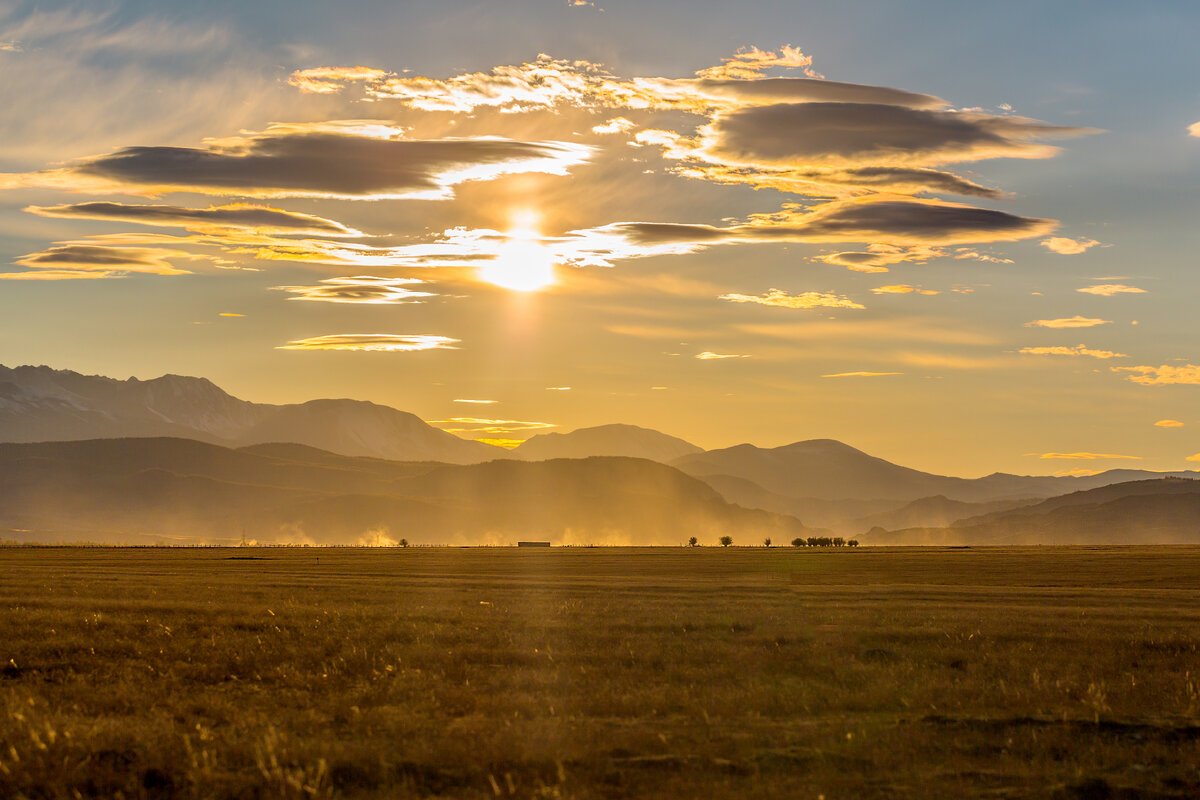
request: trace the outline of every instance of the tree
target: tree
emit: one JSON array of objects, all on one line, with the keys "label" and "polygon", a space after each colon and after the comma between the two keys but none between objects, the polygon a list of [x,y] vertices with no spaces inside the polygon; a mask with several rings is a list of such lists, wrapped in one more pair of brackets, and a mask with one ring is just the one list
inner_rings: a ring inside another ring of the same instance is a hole
[{"label": "tree", "polygon": [[399,542],[399,546],[403,548],[408,548],[409,544],[406,538],[402,538]]},{"label": "tree", "polygon": [[764,537],[763,543],[765,547],[770,548],[772,544],[772,540],[770,537],[766,537],[765,539]]},{"label": "tree", "polygon": [[834,537],[832,540],[832,545],[836,547],[844,546],[846,540],[842,537]]},{"label": "tree", "polygon": [[698,545],[698,541],[697,537],[693,536],[688,539],[688,546],[692,547],[696,547]]},{"label": "tree", "polygon": [[798,537],[793,539],[791,543],[792,547],[802,547],[806,545],[804,539]]},{"label": "tree", "polygon": [[849,539],[846,544],[850,547],[858,547],[860,543],[857,539]]},{"label": "tree", "polygon": [[732,536],[725,535],[720,537],[719,542],[723,547],[727,547],[733,544],[733,540]]}]

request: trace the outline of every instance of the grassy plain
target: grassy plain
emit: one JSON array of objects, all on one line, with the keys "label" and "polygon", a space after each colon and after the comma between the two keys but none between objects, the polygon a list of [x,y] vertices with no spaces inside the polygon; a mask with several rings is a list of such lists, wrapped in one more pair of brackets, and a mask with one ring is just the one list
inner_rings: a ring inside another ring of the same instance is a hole
[{"label": "grassy plain", "polygon": [[789,548],[607,549],[113,549],[0,547],[0,798],[542,797],[918,798],[925,797],[1192,798],[1200,796],[1200,547],[796,550]]}]

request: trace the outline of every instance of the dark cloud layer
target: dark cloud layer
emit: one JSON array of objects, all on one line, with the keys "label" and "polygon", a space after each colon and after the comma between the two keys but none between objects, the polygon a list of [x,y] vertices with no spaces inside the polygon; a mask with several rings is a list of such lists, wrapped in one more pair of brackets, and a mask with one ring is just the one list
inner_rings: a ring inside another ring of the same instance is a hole
[{"label": "dark cloud layer", "polygon": [[264,133],[211,142],[205,147],[136,146],[77,162],[62,169],[21,176],[24,185],[52,185],[70,188],[116,188],[153,195],[177,190],[229,196],[280,197],[338,197],[350,199],[393,197],[448,197],[450,186],[469,180],[485,180],[509,173],[532,172],[564,173],[567,168],[586,159],[590,149],[582,145],[497,138],[410,140],[379,134],[379,125],[360,133],[347,126],[337,129],[325,126],[280,126]]},{"label": "dark cloud layer", "polygon": [[717,116],[711,127],[713,143],[708,151],[714,156],[745,163],[845,166],[927,165],[1001,157],[1045,157],[1055,149],[1029,141],[1050,136],[1082,135],[1087,129],[1046,125],[1032,120],[975,113],[937,111],[877,103],[833,103],[816,102],[778,104],[746,108]]}]

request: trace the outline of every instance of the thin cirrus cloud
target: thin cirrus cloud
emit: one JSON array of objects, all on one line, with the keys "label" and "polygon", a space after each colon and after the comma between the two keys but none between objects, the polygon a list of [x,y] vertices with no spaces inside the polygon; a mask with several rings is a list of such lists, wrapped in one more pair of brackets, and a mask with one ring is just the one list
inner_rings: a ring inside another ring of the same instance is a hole
[{"label": "thin cirrus cloud", "polygon": [[183,251],[155,248],[129,247],[67,243],[16,259],[15,263],[29,269],[25,272],[0,273],[0,280],[52,280],[120,278],[132,273],[170,276],[190,274],[188,270],[175,267],[170,260],[202,258]]},{"label": "thin cirrus cloud", "polygon": [[744,354],[727,354],[710,351],[705,351],[693,356],[697,359],[702,360],[716,360],[733,359],[748,358],[751,356]]},{"label": "thin cirrus cloud", "polygon": [[1188,364],[1183,366],[1162,365],[1157,367],[1145,365],[1126,367],[1114,367],[1112,371],[1120,373],[1127,373],[1126,379],[1132,382],[1148,386],[1179,385],[1200,385],[1200,366]]},{"label": "thin cirrus cloud", "polygon": [[1100,359],[1125,358],[1126,354],[1110,351],[1086,348],[1086,345],[1081,344],[1076,346],[1055,346],[1025,347],[1020,349],[1019,353],[1031,355],[1082,356]]},{"label": "thin cirrus cloud", "polygon": [[28,206],[25,211],[42,217],[115,221],[154,226],[179,227],[191,230],[211,231],[232,228],[247,230],[265,234],[310,234],[340,237],[361,237],[363,233],[335,221],[307,214],[251,204],[235,204],[199,209],[167,205],[137,205],[112,202],[88,202],[75,204],[52,206]]},{"label": "thin cirrus cloud", "polygon": [[429,420],[428,423],[442,428],[445,432],[472,434],[503,434],[527,430],[537,430],[556,427],[554,423],[535,421],[512,420],[465,417],[457,417],[444,420]]},{"label": "thin cirrus cloud", "polygon": [[763,295],[750,295],[735,293],[720,295],[719,299],[737,303],[747,303],[795,309],[834,308],[862,309],[866,307],[840,294],[819,292],[806,292],[791,296],[783,290],[773,288]]},{"label": "thin cirrus cloud", "polygon": [[903,372],[881,372],[859,371],[850,372],[826,374],[821,375],[822,378],[854,378],[861,377],[866,378],[896,376],[903,375]]},{"label": "thin cirrus cloud", "polygon": [[492,399],[472,399],[458,398],[451,401],[455,403],[468,404],[489,405],[498,403],[499,401]]},{"label": "thin cirrus cloud", "polygon": [[1109,324],[1113,321],[1096,318],[1089,318],[1078,315],[1068,318],[1044,319],[1024,323],[1025,327],[1038,327],[1054,329],[1086,328]]},{"label": "thin cirrus cloud", "polygon": [[270,287],[292,294],[291,300],[297,300],[354,304],[398,304],[423,302],[424,298],[436,296],[435,293],[411,290],[408,286],[425,284],[423,280],[412,278],[388,278],[372,276],[354,276],[323,279],[314,285],[282,286]]},{"label": "thin cirrus cloud", "polygon": [[1055,253],[1063,255],[1072,255],[1084,253],[1089,249],[1101,243],[1089,238],[1050,237],[1039,242],[1040,245]]},{"label": "thin cirrus cloud", "polygon": [[460,341],[449,337],[424,334],[334,334],[294,340],[275,348],[283,350],[318,351],[318,350],[399,352],[438,349],[457,349],[452,346]]},{"label": "thin cirrus cloud", "polygon": [[1050,452],[1048,453],[1031,453],[1026,455],[1036,456],[1041,459],[1046,460],[1143,460],[1144,457],[1118,454],[1084,452],[1066,453]]},{"label": "thin cirrus cloud", "polygon": [[150,195],[178,192],[271,198],[292,197],[319,197],[349,199],[449,198],[455,185],[468,181],[487,181],[507,174],[530,173],[565,174],[570,168],[587,160],[593,149],[577,143],[486,138],[412,140],[404,138],[404,129],[389,124],[355,121],[275,125],[260,133],[206,141],[202,147],[135,146],[74,162],[61,168],[0,177],[0,186],[38,186],[81,191],[114,191]]},{"label": "thin cirrus cloud", "polygon": [[887,285],[871,288],[873,294],[905,294],[936,295],[941,294],[940,290],[931,290],[920,287],[907,284],[897,284],[893,285]]},{"label": "thin cirrus cloud", "polygon": [[1077,292],[1109,297],[1125,293],[1137,294],[1146,293],[1144,289],[1122,284],[1099,284],[1093,286],[1078,288]]}]

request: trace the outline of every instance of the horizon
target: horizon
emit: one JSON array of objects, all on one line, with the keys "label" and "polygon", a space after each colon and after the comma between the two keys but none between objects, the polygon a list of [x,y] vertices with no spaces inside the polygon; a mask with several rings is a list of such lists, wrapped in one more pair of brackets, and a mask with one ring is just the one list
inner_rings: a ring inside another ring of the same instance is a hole
[{"label": "horizon", "polygon": [[[0,61],[11,78],[0,92],[10,108],[0,160],[0,361],[105,375],[205,377],[238,399],[277,404],[343,396],[405,410],[461,437],[501,444],[618,421],[674,435],[705,449],[829,439],[933,475],[1082,474],[1125,468],[1176,473],[1200,462],[1194,398],[1200,374],[1192,332],[1193,197],[1200,193],[1200,100],[1185,79],[1200,67],[1200,56],[1177,32],[1197,28],[1200,8],[1177,2],[1079,12],[1021,1],[998,11],[939,2],[757,3],[732,16],[716,2],[648,8],[626,3],[458,2],[420,9],[362,2],[346,14],[310,4],[189,5],[118,1],[100,4],[19,2],[0,10]],[[1052,33],[1067,26],[1079,35],[1067,44]]]}]

